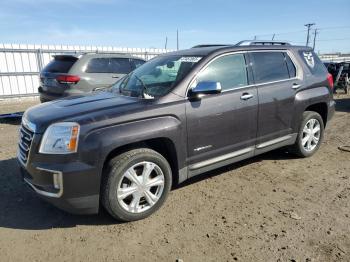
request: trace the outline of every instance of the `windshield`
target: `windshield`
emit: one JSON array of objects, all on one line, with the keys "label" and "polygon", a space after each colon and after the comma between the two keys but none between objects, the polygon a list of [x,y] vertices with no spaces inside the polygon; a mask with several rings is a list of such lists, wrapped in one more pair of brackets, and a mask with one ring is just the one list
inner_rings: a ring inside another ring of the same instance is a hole
[{"label": "windshield", "polygon": [[169,93],[175,86],[178,83],[185,77],[195,64],[199,62],[202,57],[196,56],[181,56],[170,55],[166,56],[159,56],[149,61],[135,70],[113,85],[112,90],[114,92],[119,92],[124,95],[149,99],[163,96]]}]

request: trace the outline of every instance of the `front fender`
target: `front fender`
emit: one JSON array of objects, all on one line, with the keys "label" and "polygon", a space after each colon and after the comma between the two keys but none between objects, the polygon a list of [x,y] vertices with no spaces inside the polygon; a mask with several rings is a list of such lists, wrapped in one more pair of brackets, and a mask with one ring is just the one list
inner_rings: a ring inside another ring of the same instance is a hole
[{"label": "front fender", "polygon": [[185,143],[186,141],[184,133],[185,129],[182,125],[180,120],[172,116],[161,116],[152,118],[139,120],[131,122],[114,125],[95,130],[85,136],[85,138],[83,142],[85,151],[83,158],[91,158],[91,152],[95,152],[94,165],[98,166],[98,170],[102,170],[104,162],[108,155],[117,148],[130,144],[140,142],[151,139],[160,138],[166,138],[172,141],[176,148],[179,169],[180,167],[180,163],[184,163],[185,152],[183,152],[186,147]]}]

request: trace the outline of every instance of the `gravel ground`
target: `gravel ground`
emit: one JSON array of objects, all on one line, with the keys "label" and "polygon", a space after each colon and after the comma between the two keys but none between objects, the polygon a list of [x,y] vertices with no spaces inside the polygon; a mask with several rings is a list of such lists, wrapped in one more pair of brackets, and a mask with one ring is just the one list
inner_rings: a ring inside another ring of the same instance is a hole
[{"label": "gravel ground", "polygon": [[[179,259],[188,261],[350,261],[350,153],[338,150],[338,146],[350,144],[350,96],[337,95],[337,113],[327,127],[325,140],[318,153],[307,159],[299,159],[280,150],[268,153],[200,176],[173,190],[163,208],[150,218],[138,222],[120,224],[116,223],[104,212],[95,216],[74,216],[63,212],[42,201],[21,182],[15,157],[17,138],[18,122],[0,122],[0,247],[1,261],[175,261]],[[36,99],[18,99],[11,102],[1,101],[0,106],[1,113],[23,110],[30,105],[37,103]]]}]

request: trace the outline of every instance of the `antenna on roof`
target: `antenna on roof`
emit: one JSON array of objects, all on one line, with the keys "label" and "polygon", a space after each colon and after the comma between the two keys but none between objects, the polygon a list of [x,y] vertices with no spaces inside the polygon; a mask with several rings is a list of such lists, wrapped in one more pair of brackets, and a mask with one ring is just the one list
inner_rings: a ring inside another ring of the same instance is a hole
[{"label": "antenna on roof", "polygon": [[179,32],[177,28],[177,50],[179,50]]}]

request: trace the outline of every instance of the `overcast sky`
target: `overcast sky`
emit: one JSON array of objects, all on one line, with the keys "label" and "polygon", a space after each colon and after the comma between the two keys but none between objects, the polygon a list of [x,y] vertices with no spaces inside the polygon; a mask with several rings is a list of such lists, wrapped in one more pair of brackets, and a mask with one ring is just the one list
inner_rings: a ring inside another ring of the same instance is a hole
[{"label": "overcast sky", "polygon": [[2,0],[0,8],[0,43],[102,45],[123,47],[164,48],[165,37],[168,36],[168,48],[176,48],[176,28],[180,31],[180,48],[187,48],[200,43],[235,43],[243,39],[252,39],[255,35],[259,39],[271,39],[276,32],[275,40],[287,40],[297,44],[305,44],[306,38],[305,23],[316,22],[315,28],[319,28],[318,40],[316,44],[316,51],[327,52],[350,52],[350,4],[349,0],[318,1],[314,0],[272,1],[196,0],[145,0],[141,1],[119,0],[41,0],[34,1],[25,0]]}]

